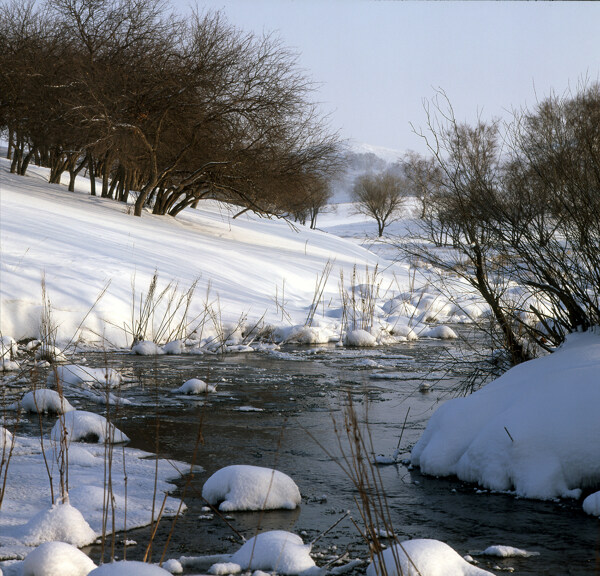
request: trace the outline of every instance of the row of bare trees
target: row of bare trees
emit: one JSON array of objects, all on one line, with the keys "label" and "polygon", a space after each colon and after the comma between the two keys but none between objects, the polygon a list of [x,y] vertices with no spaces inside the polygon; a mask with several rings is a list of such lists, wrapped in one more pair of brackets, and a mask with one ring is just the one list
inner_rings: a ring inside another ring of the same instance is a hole
[{"label": "row of bare trees", "polygon": [[[125,201],[136,190],[135,215],[141,215],[144,207],[152,207],[154,213],[173,215],[207,197],[227,200],[260,213],[309,213],[339,163],[338,140],[311,99],[315,87],[297,67],[296,56],[273,37],[245,33],[228,24],[220,13],[201,14],[197,12],[184,19],[169,12],[165,2],[150,0],[49,0],[44,4],[11,0],[0,5],[0,127],[8,136],[12,172],[25,173],[31,161],[50,167],[50,182],[59,182],[62,174],[68,171],[72,190],[75,176],[85,169],[90,177],[92,193]],[[95,178],[101,179],[101,191],[96,191]]]},{"label": "row of bare trees", "polygon": [[[423,132],[431,153],[429,159],[413,155],[407,168],[414,182],[422,186],[424,203],[419,225],[420,235],[398,243],[403,251],[426,262],[439,270],[457,273],[470,283],[488,304],[497,327],[500,345],[507,352],[510,363],[515,364],[531,358],[539,347],[550,349],[563,341],[566,334],[600,325],[600,84],[582,85],[574,94],[553,95],[537,103],[536,107],[515,112],[513,121],[507,124],[478,122],[473,125],[458,122],[444,94],[429,112],[427,130]],[[526,287],[525,295],[517,286]]]}]

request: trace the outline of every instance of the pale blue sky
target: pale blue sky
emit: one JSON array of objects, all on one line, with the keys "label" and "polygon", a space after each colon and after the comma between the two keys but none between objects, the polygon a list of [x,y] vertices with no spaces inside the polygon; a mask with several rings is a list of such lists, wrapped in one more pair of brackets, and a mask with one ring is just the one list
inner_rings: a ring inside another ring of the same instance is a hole
[{"label": "pale blue sky", "polygon": [[[582,78],[600,80],[600,2],[408,2],[353,0],[199,0],[199,7],[223,11],[231,23],[245,30],[257,32],[276,32],[285,44],[300,51],[300,64],[321,86],[316,96],[332,114],[332,126],[339,129],[343,137],[370,144],[403,150],[424,148],[420,139],[412,133],[410,122],[424,126],[423,99],[431,99],[437,86],[445,90],[453,105],[458,119],[473,120],[479,111],[483,118],[506,115],[507,109],[533,103],[553,90],[562,94],[570,85],[573,89]],[[176,10],[184,13],[192,3],[186,0],[172,0]]]}]

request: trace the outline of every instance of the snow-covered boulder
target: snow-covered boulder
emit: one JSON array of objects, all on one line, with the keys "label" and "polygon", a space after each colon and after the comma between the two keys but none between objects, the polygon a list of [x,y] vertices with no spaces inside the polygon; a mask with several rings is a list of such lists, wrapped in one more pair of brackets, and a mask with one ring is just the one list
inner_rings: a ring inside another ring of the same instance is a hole
[{"label": "snow-covered boulder", "polygon": [[337,339],[337,335],[329,328],[325,327],[301,325],[293,326],[280,326],[275,329],[273,333],[273,340],[278,343],[285,342],[291,342],[308,345],[325,344]]},{"label": "snow-covered boulder", "polygon": [[492,574],[468,563],[455,551],[448,545],[440,541],[429,539],[415,539],[396,544],[385,550],[375,558],[374,562],[369,565],[366,572],[366,576],[380,576],[384,574],[389,576],[493,576]]},{"label": "snow-covered boulder", "polygon": [[161,355],[166,354],[162,347],[151,341],[140,341],[132,347],[131,352],[133,354],[141,355],[146,356],[157,355]]},{"label": "snow-covered boulder", "polygon": [[205,382],[199,379],[194,378],[188,380],[180,387],[172,391],[178,394],[203,394],[209,392],[216,392],[216,387]]},{"label": "snow-covered boulder", "polygon": [[594,516],[600,517],[600,492],[595,492],[584,499],[583,504],[583,510],[588,514]]},{"label": "snow-covered boulder", "polygon": [[156,565],[135,561],[119,561],[105,564],[89,572],[89,576],[170,576],[170,572]]},{"label": "snow-covered boulder", "polygon": [[53,390],[45,389],[38,389],[25,394],[19,403],[14,407],[19,406],[26,411],[36,413],[51,413],[60,414],[76,410],[65,397]]},{"label": "snow-covered boulder", "polygon": [[284,473],[272,469],[247,465],[231,465],[216,471],[205,483],[201,494],[212,506],[220,503],[219,509],[223,511],[277,509],[294,509],[300,505],[301,499],[300,491],[294,481]]},{"label": "snow-covered boulder", "polygon": [[571,335],[560,349],[551,355],[516,366],[496,380],[468,397],[451,400],[439,408],[431,418],[425,431],[413,449],[411,459],[424,473],[438,476],[455,475],[464,481],[477,483],[486,488],[500,491],[515,490],[518,495],[532,498],[579,497],[583,488],[600,484],[600,443],[590,440],[600,438],[598,374],[600,370],[600,336],[592,333]]},{"label": "snow-covered boulder", "polygon": [[21,368],[19,363],[6,357],[2,357],[0,360],[0,371],[2,372],[19,371]]},{"label": "snow-covered boulder", "polygon": [[458,337],[456,333],[453,329],[448,326],[442,325],[436,325],[438,326],[428,327],[423,330],[419,332],[419,336],[428,338],[445,339],[457,339]]},{"label": "snow-covered boulder", "polygon": [[22,539],[28,546],[37,546],[41,543],[55,541],[64,542],[79,547],[92,543],[96,539],[97,535],[84,518],[79,510],[67,503],[54,504],[51,508],[42,511],[35,516],[24,526],[18,529],[22,534]]},{"label": "snow-covered boulder", "polygon": [[[235,553],[231,557],[227,563],[213,565],[208,572],[215,574],[229,573],[237,566],[242,570],[262,570],[287,575],[297,575],[314,568],[315,564],[310,555],[310,546],[304,544],[302,540],[298,535],[284,531],[271,531],[261,533],[249,540]],[[229,571],[223,572],[222,567]]]},{"label": "snow-covered boulder", "polygon": [[28,554],[21,566],[22,576],[85,576],[97,566],[88,556],[72,545],[62,542],[47,542],[42,544]]},{"label": "snow-covered boulder", "polygon": [[57,421],[51,431],[51,437],[53,441],[59,442],[62,436],[63,426],[67,429],[67,441],[82,441],[104,443],[117,443],[128,442],[129,438],[101,415],[90,412],[78,410],[74,410],[65,414],[62,418]]},{"label": "snow-covered boulder", "polygon": [[377,345],[377,341],[376,337],[369,332],[365,330],[359,329],[355,329],[347,332],[345,336],[344,342],[346,346],[357,347],[371,347]]},{"label": "snow-covered boulder", "polygon": [[57,379],[60,384],[75,386],[87,385],[100,387],[104,388],[108,385],[111,389],[118,386],[122,383],[122,376],[118,371],[112,368],[93,368],[80,365],[70,364],[68,365],[60,365],[50,372],[48,379],[49,384],[55,384]]}]

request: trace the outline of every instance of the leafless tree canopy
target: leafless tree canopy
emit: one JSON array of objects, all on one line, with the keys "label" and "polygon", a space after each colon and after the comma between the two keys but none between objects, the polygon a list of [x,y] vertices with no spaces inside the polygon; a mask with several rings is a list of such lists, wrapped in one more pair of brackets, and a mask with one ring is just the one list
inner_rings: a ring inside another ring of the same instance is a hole
[{"label": "leafless tree canopy", "polygon": [[[533,108],[515,112],[513,122],[506,126],[497,123],[458,124],[446,99],[429,113],[428,131],[422,134],[429,146],[435,169],[420,170],[422,159],[411,158],[413,174],[426,175],[423,181],[430,194],[430,210],[424,210],[420,222],[420,236],[401,243],[403,250],[441,269],[458,273],[476,289],[488,304],[499,331],[501,347],[507,351],[511,363],[519,363],[533,356],[537,347],[549,349],[562,342],[567,333],[600,325],[600,85],[584,85],[574,94],[547,97]],[[514,290],[515,284],[527,288],[525,295]]]},{"label": "leafless tree canopy", "polygon": [[310,195],[339,165],[338,140],[311,99],[314,86],[297,68],[296,55],[272,37],[244,33],[228,24],[220,13],[196,14],[185,20],[169,13],[166,3],[146,0],[49,0],[44,6],[15,0],[0,5],[0,127],[7,132],[13,171],[24,174],[31,159],[51,168],[50,180],[57,183],[64,172],[69,171],[72,189],[75,176],[85,167],[92,178],[102,178],[101,195],[127,201],[131,190],[136,190],[135,214],[150,206],[156,214],[174,214],[206,197],[224,199],[261,213],[284,214],[305,203],[311,205]]},{"label": "leafless tree canopy", "polygon": [[353,185],[352,197],[359,212],[375,219],[378,227],[378,237],[382,236],[386,226],[399,218],[406,198],[406,191],[407,187],[404,178],[394,172],[388,171],[376,174],[366,174],[358,177]]}]

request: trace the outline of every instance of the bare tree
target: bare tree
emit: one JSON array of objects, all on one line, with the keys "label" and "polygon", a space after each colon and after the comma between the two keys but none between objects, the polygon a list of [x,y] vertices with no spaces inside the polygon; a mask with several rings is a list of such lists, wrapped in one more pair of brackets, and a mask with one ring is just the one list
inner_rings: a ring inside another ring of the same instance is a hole
[{"label": "bare tree", "polygon": [[352,197],[356,205],[356,210],[360,213],[375,219],[378,227],[378,237],[382,236],[385,229],[389,224],[399,219],[405,202],[407,186],[403,178],[389,170],[378,174],[367,174],[360,176],[355,180],[352,190]]}]

